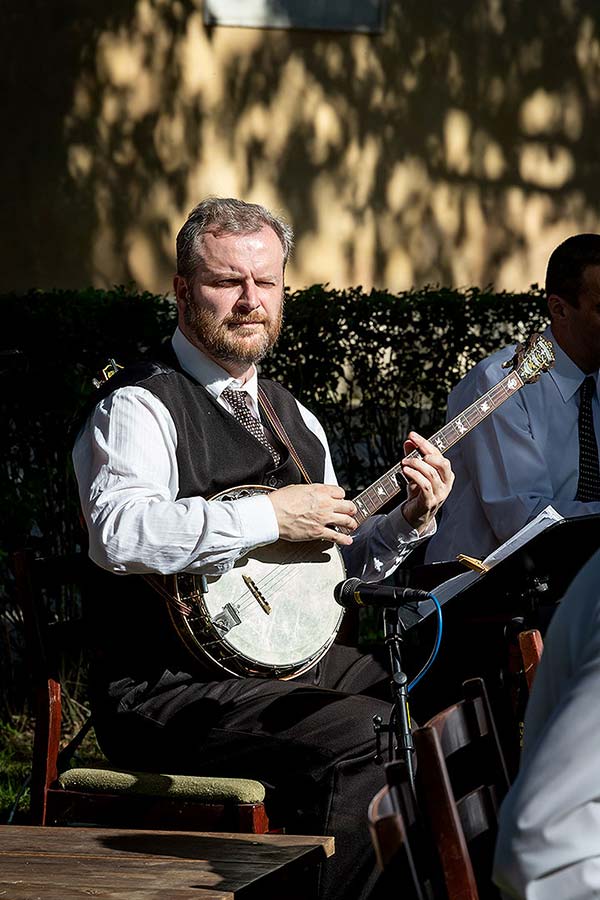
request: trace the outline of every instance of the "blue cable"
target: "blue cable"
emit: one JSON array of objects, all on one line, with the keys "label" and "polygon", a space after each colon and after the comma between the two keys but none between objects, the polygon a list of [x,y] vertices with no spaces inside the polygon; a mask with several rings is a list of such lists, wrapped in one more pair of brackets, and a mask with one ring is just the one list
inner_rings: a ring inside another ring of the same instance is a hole
[{"label": "blue cable", "polygon": [[433,593],[428,593],[435,605],[437,616],[437,629],[434,647],[430,656],[423,668],[407,686],[407,692],[410,692],[421,680],[431,667],[440,649],[443,627],[443,622],[442,611],[440,603]]}]

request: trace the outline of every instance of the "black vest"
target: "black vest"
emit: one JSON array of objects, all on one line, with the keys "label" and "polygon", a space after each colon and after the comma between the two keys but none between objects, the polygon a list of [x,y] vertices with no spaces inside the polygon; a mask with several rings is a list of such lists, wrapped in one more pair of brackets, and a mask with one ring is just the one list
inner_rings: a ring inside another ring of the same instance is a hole
[{"label": "black vest", "polygon": [[[282,457],[279,466],[275,467],[269,451],[252,436],[240,422],[218,403],[207,390],[184,372],[163,363],[151,362],[129,367],[109,380],[96,401],[120,387],[135,385],[148,390],[164,403],[173,418],[177,434],[177,459],[179,475],[179,498],[198,496],[209,498],[227,488],[241,484],[265,484],[276,488],[303,481],[300,474],[287,449],[269,433],[269,439],[276,445]],[[323,479],[325,454],[322,444],[305,425],[293,396],[277,382],[261,379],[260,384],[277,412],[313,481],[319,482]]]},{"label": "black vest", "polygon": [[[92,700],[101,731],[103,719],[110,720],[115,712],[135,711],[164,723],[188,701],[194,682],[212,680],[214,676],[198,666],[174,631],[167,613],[164,600],[139,577],[114,575],[92,566],[85,604],[93,645],[91,684]],[[302,482],[302,477],[288,450],[269,432],[268,437],[280,453],[281,459],[277,468],[268,450],[254,437],[198,383],[169,360],[168,364],[161,362],[146,362],[128,367],[111,378],[94,397],[95,403],[121,387],[135,385],[148,390],[164,403],[173,418],[177,434],[177,459],[179,475],[179,498],[201,496],[207,499],[228,488],[243,484],[264,484],[274,488]],[[261,379],[260,383],[276,411],[312,480],[323,482],[325,453],[321,442],[305,425],[293,396],[278,383]]]}]

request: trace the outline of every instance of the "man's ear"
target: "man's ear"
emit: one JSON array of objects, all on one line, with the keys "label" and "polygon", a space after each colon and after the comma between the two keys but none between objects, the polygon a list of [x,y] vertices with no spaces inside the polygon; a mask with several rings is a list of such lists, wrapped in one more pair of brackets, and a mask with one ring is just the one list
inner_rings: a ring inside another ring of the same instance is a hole
[{"label": "man's ear", "polygon": [[563,298],[556,294],[550,294],[547,299],[547,302],[550,315],[552,319],[560,320],[565,319],[568,313],[567,307],[571,306]]},{"label": "man's ear", "polygon": [[184,309],[187,302],[189,292],[188,289],[188,285],[186,280],[183,276],[175,275],[173,281],[173,286],[178,308],[180,312]]}]

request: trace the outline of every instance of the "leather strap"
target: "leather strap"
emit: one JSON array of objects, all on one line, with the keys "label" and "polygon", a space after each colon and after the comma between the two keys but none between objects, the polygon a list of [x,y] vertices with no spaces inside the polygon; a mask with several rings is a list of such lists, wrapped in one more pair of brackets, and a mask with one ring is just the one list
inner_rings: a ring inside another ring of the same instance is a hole
[{"label": "leather strap", "polygon": [[286,446],[306,483],[311,485],[312,481],[296,450],[295,449],[285,429],[273,407],[263,388],[259,384],[258,389],[258,399],[261,407],[270,426],[281,442]]}]

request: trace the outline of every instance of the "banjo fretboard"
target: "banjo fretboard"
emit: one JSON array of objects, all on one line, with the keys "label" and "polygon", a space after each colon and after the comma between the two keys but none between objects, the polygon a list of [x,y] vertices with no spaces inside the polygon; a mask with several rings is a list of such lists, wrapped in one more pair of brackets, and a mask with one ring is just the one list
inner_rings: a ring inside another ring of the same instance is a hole
[{"label": "banjo fretboard", "polygon": [[[517,372],[512,372],[432,436],[429,441],[443,453],[456,444],[483,420],[523,386],[524,382]],[[402,471],[402,463],[397,463],[354,499],[358,511],[355,517],[359,525],[372,515],[378,512],[386,503],[400,492],[405,481]],[[420,456],[419,452],[415,450],[408,454],[408,458]]]}]

